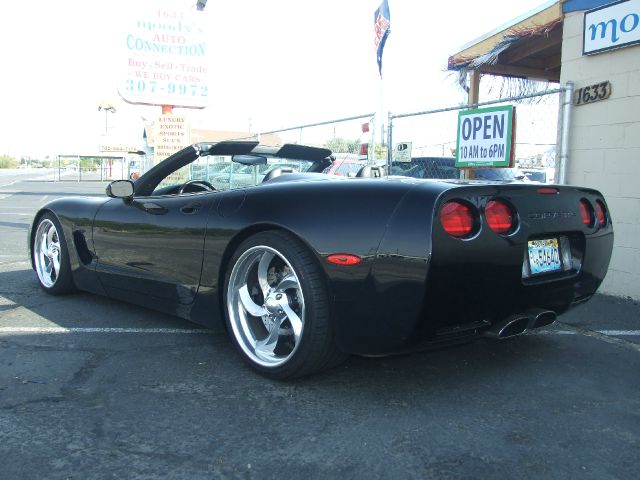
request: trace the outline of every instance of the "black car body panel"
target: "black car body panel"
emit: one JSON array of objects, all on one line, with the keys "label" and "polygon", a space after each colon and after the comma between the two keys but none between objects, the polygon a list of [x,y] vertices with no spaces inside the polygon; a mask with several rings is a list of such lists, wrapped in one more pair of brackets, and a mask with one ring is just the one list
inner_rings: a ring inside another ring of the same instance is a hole
[{"label": "black car body panel", "polygon": [[[324,276],[331,300],[331,318],[338,347],[348,353],[380,355],[454,342],[474,337],[493,324],[512,314],[535,308],[552,310],[559,314],[592,296],[606,275],[613,243],[613,230],[610,217],[605,225],[588,226],[580,219],[579,199],[606,204],[601,194],[593,189],[554,185],[554,191],[541,193],[535,185],[448,180],[394,179],[349,179],[312,173],[284,175],[257,186],[232,191],[120,198],[75,198],[52,201],[41,210],[54,212],[62,225],[69,251],[75,285],[80,289],[165,311],[213,328],[223,328],[222,286],[229,260],[240,243],[260,231],[277,229],[291,233],[307,247]],[[574,259],[570,270],[534,276],[524,275],[528,239],[562,238]],[[469,238],[456,238],[445,232],[439,218],[442,204],[454,199],[464,200],[480,213],[477,233]],[[500,235],[488,228],[482,213],[489,199],[501,198],[514,207],[517,229]],[[328,255],[345,252],[362,258],[360,265],[347,266],[328,263]]]}]

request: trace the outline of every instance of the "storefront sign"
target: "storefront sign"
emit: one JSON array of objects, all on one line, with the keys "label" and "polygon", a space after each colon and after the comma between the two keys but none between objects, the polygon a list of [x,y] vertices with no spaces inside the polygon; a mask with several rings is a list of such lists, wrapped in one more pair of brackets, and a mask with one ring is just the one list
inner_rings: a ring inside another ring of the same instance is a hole
[{"label": "storefront sign", "polygon": [[118,90],[123,99],[130,103],[156,105],[167,105],[200,108],[207,106],[209,102],[209,78],[212,64],[209,59],[205,33],[206,26],[203,12],[195,10],[191,11],[182,11],[169,5],[143,10],[138,7],[132,9],[129,21],[125,23],[119,39],[121,50],[120,62],[122,67],[118,84]]},{"label": "storefront sign", "polygon": [[587,11],[584,15],[583,44],[583,55],[594,54],[609,50],[628,46],[640,43],[640,0],[625,0]]},{"label": "storefront sign", "polygon": [[186,117],[174,115],[160,115],[154,125],[154,163],[158,163],[166,158],[191,144],[190,133],[190,127]]},{"label": "storefront sign", "polygon": [[120,145],[99,145],[99,152],[119,152],[136,153],[140,149],[134,146]]},{"label": "storefront sign", "polygon": [[412,150],[412,142],[402,142],[395,145],[393,153],[393,161],[398,162],[411,162]]},{"label": "storefront sign", "polygon": [[471,110],[461,111],[458,118],[457,146],[456,151],[456,167],[510,167],[513,163],[515,139],[515,109],[512,105]]}]

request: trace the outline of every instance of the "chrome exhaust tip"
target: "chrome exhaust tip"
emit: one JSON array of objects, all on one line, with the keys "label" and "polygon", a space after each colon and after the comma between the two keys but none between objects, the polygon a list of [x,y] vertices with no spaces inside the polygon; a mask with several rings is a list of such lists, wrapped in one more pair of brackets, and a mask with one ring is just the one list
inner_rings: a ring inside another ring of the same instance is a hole
[{"label": "chrome exhaust tip", "polygon": [[530,319],[529,317],[521,314],[517,314],[506,318],[506,319],[491,326],[488,330],[484,332],[484,335],[491,338],[502,339],[510,338],[522,334],[529,327]]},{"label": "chrome exhaust tip", "polygon": [[557,318],[557,315],[554,311],[541,309],[535,309],[527,311],[527,313],[531,319],[531,324],[528,328],[538,328],[550,325],[554,323]]}]

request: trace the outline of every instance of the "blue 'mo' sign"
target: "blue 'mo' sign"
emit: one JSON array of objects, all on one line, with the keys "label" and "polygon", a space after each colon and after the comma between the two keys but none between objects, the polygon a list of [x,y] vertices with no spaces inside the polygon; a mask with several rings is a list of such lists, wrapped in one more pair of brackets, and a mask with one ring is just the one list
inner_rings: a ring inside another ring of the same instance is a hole
[{"label": "blue 'mo' sign", "polygon": [[458,117],[458,126],[456,156],[456,167],[502,167],[511,165],[513,157],[513,127],[515,112],[514,107],[509,105],[489,108],[461,111]]},{"label": "blue 'mo' sign", "polygon": [[587,11],[584,15],[583,48],[583,54],[587,55],[632,45],[640,43],[640,0],[624,0]]}]

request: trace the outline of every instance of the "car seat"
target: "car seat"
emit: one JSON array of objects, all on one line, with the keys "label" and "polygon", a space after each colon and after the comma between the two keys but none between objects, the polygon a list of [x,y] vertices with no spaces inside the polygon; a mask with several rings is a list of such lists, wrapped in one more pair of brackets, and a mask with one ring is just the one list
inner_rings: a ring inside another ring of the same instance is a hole
[{"label": "car seat", "polygon": [[286,173],[293,173],[294,169],[291,167],[276,167],[269,171],[265,176],[262,181],[262,183],[263,183],[271,179]]}]

